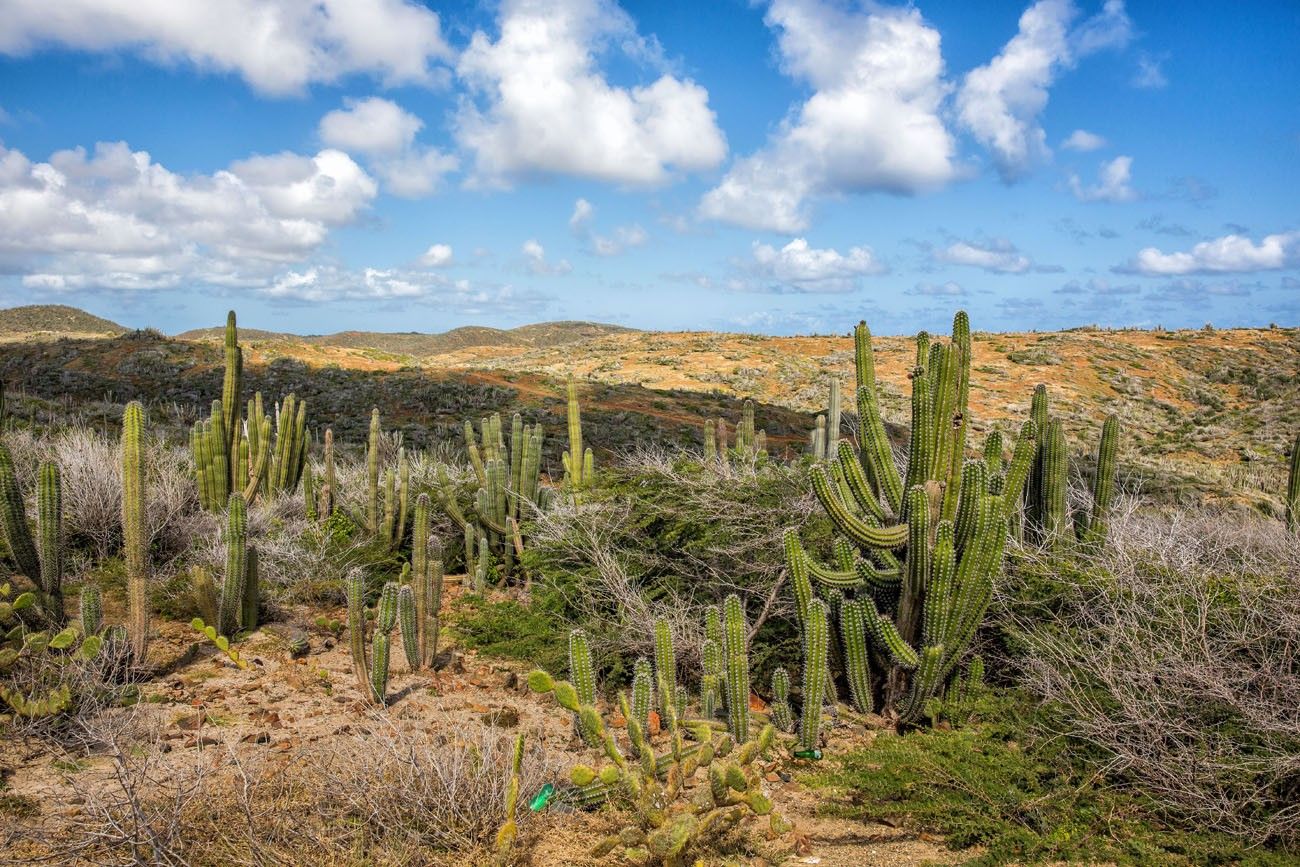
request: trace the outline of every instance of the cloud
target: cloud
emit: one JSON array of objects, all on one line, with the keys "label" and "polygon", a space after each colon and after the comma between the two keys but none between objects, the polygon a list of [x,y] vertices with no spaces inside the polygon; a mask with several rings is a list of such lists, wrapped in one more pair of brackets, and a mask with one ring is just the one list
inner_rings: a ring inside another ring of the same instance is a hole
[{"label": "cloud", "polygon": [[423,121],[388,99],[373,97],[362,100],[345,99],[346,108],[334,110],[323,116],[318,127],[319,136],[326,145],[350,152],[370,155],[394,155],[410,148],[418,131],[424,126]]},{"label": "cloud", "polygon": [[419,259],[419,263],[426,267],[437,268],[449,266],[453,263],[453,251],[451,246],[446,244],[432,244]]},{"label": "cloud", "polygon": [[1198,243],[1188,252],[1165,253],[1154,247],[1143,248],[1132,261],[1115,269],[1121,273],[1132,272],[1154,276],[1225,273],[1245,273],[1286,268],[1300,265],[1300,230],[1265,236],[1258,245],[1247,237],[1234,234]]},{"label": "cloud", "polygon": [[779,250],[770,245],[754,242],[752,249],[752,271],[764,279],[805,292],[842,292],[855,288],[862,276],[885,273],[888,269],[876,259],[870,248],[862,246],[852,247],[845,255],[832,248],[821,249],[811,248],[805,239],[796,237]]},{"label": "cloud", "polygon": [[354,300],[403,302],[426,301],[442,309],[453,309],[466,313],[537,312],[549,306],[550,297],[535,291],[519,291],[509,285],[477,285],[463,279],[452,280],[441,274],[425,271],[368,268],[354,270],[332,266],[315,266],[304,269],[286,271],[258,290],[261,295],[275,300],[316,303]]},{"label": "cloud", "polygon": [[461,100],[454,124],[459,145],[474,154],[473,184],[504,187],[520,177],[538,174],[570,175],[628,184],[660,184],[674,172],[704,170],[718,165],[726,154],[726,141],[708,104],[708,91],[692,81],[665,74],[646,86],[620,87],[610,84],[599,70],[595,53],[613,44],[635,60],[654,59],[657,52],[638,36],[631,18],[611,0],[505,0],[500,11],[498,40],[477,31],[458,61],[457,71],[472,93]]},{"label": "cloud", "polygon": [[212,174],[180,175],[153,161],[149,154],[121,142],[97,144],[92,156],[80,148],[53,153],[47,162],[33,162],[19,151],[0,148],[0,255],[14,263],[29,285],[57,289],[84,288],[152,289],[187,284],[253,286],[286,263],[301,262],[322,247],[333,228],[354,223],[366,212],[377,192],[375,181],[344,152],[326,148],[313,156],[286,153],[248,158]]},{"label": "cloud", "polygon": [[1126,45],[1133,33],[1122,0],[1108,0],[1100,12],[1072,29],[1079,12],[1071,0],[1038,0],[1021,15],[1018,32],[989,63],[968,72],[957,95],[956,107],[960,123],[982,144],[990,150],[1002,179],[1009,183],[1019,179],[1049,156],[1045,133],[1038,120],[1048,101],[1048,92],[1061,70],[1073,68],[1082,57],[1101,50]]},{"label": "cloud", "polygon": [[1094,298],[1111,298],[1119,296],[1137,295],[1141,290],[1137,284],[1114,284],[1103,278],[1091,278],[1085,282],[1074,280],[1068,282],[1056,290],[1055,294],[1072,295],[1084,295]]},{"label": "cloud", "polygon": [[982,244],[963,241],[955,242],[946,248],[933,254],[933,258],[937,261],[949,264],[974,267],[993,273],[1019,274],[1028,272],[1035,265],[1030,258],[1020,253],[1014,245],[1004,239],[995,239]]},{"label": "cloud", "polygon": [[444,176],[458,168],[458,161],[455,156],[415,143],[415,137],[424,124],[420,119],[390,100],[373,97],[362,100],[345,99],[346,108],[328,112],[318,124],[318,136],[327,145],[365,156],[371,168],[383,179],[385,188],[393,194],[407,198],[418,198],[434,193]]},{"label": "cloud", "polygon": [[[1135,227],[1153,233],[1177,237],[1193,237],[1197,234],[1189,228],[1181,224],[1167,222],[1161,214],[1155,214],[1138,222]],[[1242,227],[1236,226],[1229,230],[1238,234],[1244,234],[1246,230]]]},{"label": "cloud", "polygon": [[954,297],[967,295],[967,291],[964,287],[954,281],[947,281],[943,283],[931,283],[923,282],[917,283],[913,289],[908,294],[921,296],[940,297]]},{"label": "cloud", "polygon": [[555,263],[551,263],[546,260],[545,250],[542,244],[534,239],[529,239],[521,246],[521,251],[525,258],[529,271],[537,275],[563,275],[572,271],[572,267],[568,261],[563,259]]},{"label": "cloud", "polygon": [[376,74],[386,85],[437,83],[439,64],[451,60],[452,51],[442,37],[439,16],[421,4],[402,0],[235,0],[112,2],[108,0],[62,0],[54,4],[28,0],[5,2],[4,27],[0,28],[0,53],[23,56],[48,45],[95,52],[129,51],[157,63],[168,65],[187,64],[199,70],[238,74],[258,91],[278,95],[300,92],[311,83],[332,83],[354,73]]},{"label": "cloud", "polygon": [[1137,67],[1131,80],[1132,86],[1141,89],[1162,89],[1169,83],[1162,69],[1163,58],[1152,57],[1144,52],[1137,57]]},{"label": "cloud", "polygon": [[595,214],[595,206],[583,198],[578,198],[575,202],[568,224],[571,231],[575,236],[586,241],[592,253],[599,256],[607,257],[619,255],[628,249],[644,245],[650,237],[640,225],[634,224],[616,227],[610,235],[602,235],[595,232],[591,225]]},{"label": "cloud", "polygon": [[938,31],[926,24],[917,10],[874,7],[865,12],[851,11],[812,0],[774,0],[764,21],[777,32],[783,70],[791,77],[812,87],[813,95],[792,110],[763,148],[734,162],[721,182],[701,199],[699,215],[751,229],[793,233],[807,228],[811,200],[840,194],[878,192],[912,194],[941,187],[956,176],[954,141],[940,117],[941,104],[947,92]]},{"label": "cloud", "polygon": [[1082,129],[1077,129],[1060,144],[1063,149],[1084,152],[1094,151],[1106,146],[1107,142],[1105,138],[1101,136]]},{"label": "cloud", "polygon": [[1128,156],[1118,156],[1112,160],[1102,163],[1099,168],[1098,182],[1094,185],[1085,187],[1077,174],[1071,173],[1069,180],[1070,189],[1078,200],[1086,202],[1122,202],[1134,200],[1138,196],[1130,185],[1132,158]]}]

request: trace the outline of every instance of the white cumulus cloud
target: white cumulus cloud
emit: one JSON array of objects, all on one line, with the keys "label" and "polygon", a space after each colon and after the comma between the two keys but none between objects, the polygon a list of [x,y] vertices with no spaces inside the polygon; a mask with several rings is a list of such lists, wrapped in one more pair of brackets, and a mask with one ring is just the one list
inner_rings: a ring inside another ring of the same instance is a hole
[{"label": "white cumulus cloud", "polygon": [[464,279],[453,280],[439,273],[393,269],[366,268],[355,270],[332,266],[315,266],[283,272],[258,291],[266,297],[283,301],[325,303],[338,301],[359,300],[378,302],[407,302],[418,301],[436,305],[441,309],[451,309],[467,313],[540,312],[550,304],[550,297],[532,290],[520,291],[509,285],[480,285]]},{"label": "white cumulus cloud", "polygon": [[305,260],[325,243],[331,229],[356,221],[378,193],[373,179],[345,153],[328,148],[313,156],[286,153],[248,158],[212,174],[180,175],[153,161],[150,155],[119,142],[98,144],[92,155],[81,149],[57,151],[46,162],[34,162],[21,152],[0,147],[0,255],[34,287],[146,289],[193,283],[228,286],[253,285],[284,264]]},{"label": "white cumulus cloud", "polygon": [[1034,266],[1032,260],[1018,251],[1014,245],[1004,239],[1000,239],[980,244],[964,241],[955,242],[946,248],[935,253],[934,258],[938,261],[950,264],[980,268],[988,272],[1018,274],[1027,272]]},{"label": "white cumulus cloud", "polygon": [[327,112],[318,125],[318,136],[327,145],[364,156],[372,170],[380,176],[388,192],[407,198],[419,198],[435,192],[444,176],[458,168],[459,162],[455,156],[415,142],[415,137],[424,125],[422,120],[390,100],[372,97],[362,100],[346,99],[345,108]]},{"label": "white cumulus cloud", "polygon": [[592,224],[594,220],[596,209],[594,205],[584,198],[578,198],[567,224],[575,236],[586,241],[592,253],[605,257],[616,256],[631,248],[642,246],[648,241],[649,237],[645,230],[638,224],[634,224],[616,227],[610,234],[601,234],[596,232]]},{"label": "white cumulus cloud", "polygon": [[1097,184],[1085,186],[1077,174],[1071,174],[1069,180],[1071,191],[1080,201],[1091,202],[1097,201],[1112,202],[1133,201],[1138,196],[1130,185],[1132,158],[1128,156],[1119,156],[1112,160],[1102,163],[1099,169]]},{"label": "white cumulus cloud", "polygon": [[438,81],[438,64],[451,61],[452,52],[442,36],[439,16],[424,5],[408,0],[123,0],[60,0],[54,4],[37,0],[5,0],[0,31],[0,54],[24,55],[48,45],[95,52],[130,51],[152,61],[169,65],[185,63],[198,69],[238,74],[259,91],[275,94],[298,93],[311,83],[331,83],[353,73],[374,73],[386,84],[429,84]]},{"label": "white cumulus cloud", "polygon": [[1101,136],[1083,129],[1077,129],[1060,144],[1063,149],[1085,152],[1097,150],[1106,146],[1107,142],[1105,138]]},{"label": "white cumulus cloud", "polygon": [[432,244],[420,258],[419,263],[426,267],[445,267],[453,263],[453,250],[451,246],[446,244]]},{"label": "white cumulus cloud", "polygon": [[795,238],[779,249],[756,241],[752,246],[753,271],[764,279],[809,292],[831,292],[846,291],[855,287],[860,277],[882,273],[888,270],[876,259],[870,247],[860,246],[852,247],[845,255],[832,248],[812,248],[804,238]]},{"label": "white cumulus cloud", "polygon": [[562,275],[570,272],[573,268],[567,260],[562,259],[557,262],[551,262],[547,260],[545,250],[542,244],[533,238],[525,241],[521,248],[528,270],[537,275]]},{"label": "white cumulus cloud", "polygon": [[672,171],[693,171],[715,167],[727,153],[725,139],[708,104],[708,90],[692,81],[665,74],[645,86],[621,87],[608,82],[598,67],[596,53],[612,44],[638,60],[648,53],[629,16],[611,0],[505,0],[499,12],[499,37],[494,41],[484,32],[476,32],[457,63],[457,71],[472,93],[461,101],[454,128],[459,144],[474,155],[473,183],[503,187],[520,177],[539,174],[571,175],[629,184],[655,184],[665,181]]},{"label": "white cumulus cloud", "polygon": [[698,208],[701,216],[753,229],[794,233],[808,226],[810,200],[823,196],[876,191],[909,194],[940,187],[955,177],[954,142],[939,115],[947,89],[938,31],[926,24],[917,10],[873,7],[866,11],[851,11],[816,0],[774,0],[764,21],[777,31],[783,68],[789,75],[811,86],[815,93],[789,114],[764,148],[735,162],[721,182],[704,196]]},{"label": "white cumulus cloud", "polygon": [[1258,244],[1243,235],[1232,234],[1196,244],[1190,251],[1166,253],[1154,247],[1143,248],[1131,262],[1117,270],[1155,276],[1224,273],[1244,273],[1300,266],[1300,230],[1265,236]]},{"label": "white cumulus cloud", "polygon": [[1103,49],[1122,46],[1128,43],[1133,31],[1121,0],[1107,0],[1101,12],[1073,27],[1079,11],[1071,0],[1038,0],[1021,15],[1018,32],[990,62],[968,72],[958,94],[956,107],[961,124],[990,151],[1001,176],[1007,183],[1018,179],[1050,154],[1039,118],[1048,101],[1049,89],[1062,69],[1072,68],[1080,58]]}]

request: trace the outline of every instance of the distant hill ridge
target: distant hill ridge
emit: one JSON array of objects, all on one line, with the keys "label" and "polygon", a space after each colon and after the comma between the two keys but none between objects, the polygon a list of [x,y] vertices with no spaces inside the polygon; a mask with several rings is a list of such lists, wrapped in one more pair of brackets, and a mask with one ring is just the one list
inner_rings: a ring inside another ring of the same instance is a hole
[{"label": "distant hill ridge", "polygon": [[[545,348],[593,339],[614,333],[632,332],[636,329],[610,324],[579,321],[558,321],[526,325],[510,329],[501,329],[483,326],[464,326],[440,333],[345,331],[327,335],[300,335],[240,327],[240,339],[245,342],[272,341],[287,341],[346,348],[369,348],[413,356],[440,354],[470,347],[494,345]],[[186,331],[175,336],[180,340],[220,339],[224,334],[224,326]]]},{"label": "distant hill ridge", "polygon": [[115,335],[125,333],[128,329],[114,322],[94,315],[75,307],[64,305],[27,305],[0,309],[0,335],[9,336],[39,333],[92,335]]}]

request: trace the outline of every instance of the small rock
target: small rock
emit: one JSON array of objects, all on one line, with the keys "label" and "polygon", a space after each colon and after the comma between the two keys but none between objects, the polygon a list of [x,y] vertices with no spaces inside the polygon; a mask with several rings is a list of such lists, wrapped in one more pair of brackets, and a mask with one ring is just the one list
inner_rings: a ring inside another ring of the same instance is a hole
[{"label": "small rock", "polygon": [[242,743],[264,744],[270,743],[271,739],[269,732],[263,731],[248,733],[240,739]]},{"label": "small rock", "polygon": [[511,671],[506,674],[503,685],[506,690],[514,690],[518,688],[520,684],[520,680],[516,672]]}]

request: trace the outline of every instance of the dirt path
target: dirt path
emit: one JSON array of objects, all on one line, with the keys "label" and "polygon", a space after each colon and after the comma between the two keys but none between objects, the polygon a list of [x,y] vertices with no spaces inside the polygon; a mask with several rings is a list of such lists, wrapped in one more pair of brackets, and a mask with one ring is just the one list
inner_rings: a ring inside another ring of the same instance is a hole
[{"label": "dirt path", "polygon": [[[347,643],[318,630],[309,632],[310,653],[292,660],[283,641],[284,625],[273,624],[242,643],[241,651],[252,667],[240,671],[204,643],[192,650],[194,633],[184,624],[163,623],[151,656],[173,670],[145,686],[142,708],[156,724],[163,772],[190,773],[198,762],[217,774],[215,782],[233,783],[232,757],[266,765],[351,749],[375,726],[420,727],[448,732],[448,737],[487,725],[513,736],[522,726],[530,741],[541,741],[559,773],[578,762],[600,764],[596,757],[574,741],[570,718],[550,702],[532,695],[523,683],[524,666],[455,651],[443,671],[409,673],[396,646],[390,692],[397,696],[383,720],[368,715],[353,677]],[[816,798],[799,784],[768,774],[770,793],[779,811],[796,822],[795,832],[783,839],[758,841],[753,847],[763,855],[740,862],[752,865],[805,864],[835,867],[953,863],[956,856],[939,843],[896,828],[816,816]],[[0,767],[8,768],[8,795],[31,798],[48,826],[57,828],[61,820],[76,821],[80,805],[97,786],[111,786],[111,762],[107,759],[57,755],[29,744],[0,746]],[[541,866],[597,864],[583,855],[602,835],[618,829],[609,812],[548,812],[520,834],[521,864]],[[838,728],[836,741],[856,737]],[[748,832],[761,838],[765,822]]]}]

